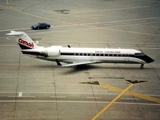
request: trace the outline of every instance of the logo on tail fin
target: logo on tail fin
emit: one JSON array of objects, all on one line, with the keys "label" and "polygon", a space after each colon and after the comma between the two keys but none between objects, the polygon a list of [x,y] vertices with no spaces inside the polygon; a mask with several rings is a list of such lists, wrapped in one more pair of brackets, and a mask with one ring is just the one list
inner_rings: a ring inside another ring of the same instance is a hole
[{"label": "logo on tail fin", "polygon": [[28,42],[24,40],[20,39],[18,41],[19,45],[20,44],[30,48],[34,48],[34,46],[33,42],[31,43]]}]

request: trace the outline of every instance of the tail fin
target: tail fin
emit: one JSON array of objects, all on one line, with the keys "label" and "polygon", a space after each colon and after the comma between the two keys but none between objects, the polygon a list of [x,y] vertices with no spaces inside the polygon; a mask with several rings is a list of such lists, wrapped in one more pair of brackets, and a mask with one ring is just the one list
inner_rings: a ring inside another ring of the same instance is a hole
[{"label": "tail fin", "polygon": [[15,31],[11,31],[11,32],[6,34],[6,35],[13,36],[14,36],[18,43],[21,49],[31,49],[38,48],[38,47],[30,37],[24,32],[21,32],[17,31],[19,32]]}]

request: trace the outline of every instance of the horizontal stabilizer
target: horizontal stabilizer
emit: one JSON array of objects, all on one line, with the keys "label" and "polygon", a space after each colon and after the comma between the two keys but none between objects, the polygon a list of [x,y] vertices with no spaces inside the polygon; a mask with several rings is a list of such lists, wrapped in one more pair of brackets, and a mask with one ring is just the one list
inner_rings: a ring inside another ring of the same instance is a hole
[{"label": "horizontal stabilizer", "polygon": [[11,32],[6,34],[6,35],[17,36],[24,34],[23,33],[23,32],[11,31]]}]

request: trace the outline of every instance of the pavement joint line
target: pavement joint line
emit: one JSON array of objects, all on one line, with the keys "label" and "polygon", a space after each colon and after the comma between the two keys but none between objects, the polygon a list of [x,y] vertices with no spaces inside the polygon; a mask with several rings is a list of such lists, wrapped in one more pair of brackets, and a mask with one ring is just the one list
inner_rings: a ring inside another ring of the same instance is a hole
[{"label": "pavement joint line", "polygon": [[[136,97],[150,101],[155,102],[160,104],[160,99],[148,96],[138,93],[129,91],[128,91],[124,94],[128,94]],[[103,88],[106,88],[114,91],[121,92],[123,91],[123,89],[112,86],[110,86],[105,84],[101,84],[99,85]]]},{"label": "pavement joint line", "polygon": [[76,14],[83,13],[87,13],[100,12],[112,11],[121,10],[126,10],[130,9],[128,10],[133,9],[140,9],[152,7],[159,7],[160,5],[154,5],[152,6],[142,6],[130,7],[122,8],[118,8],[114,9],[114,8],[109,9],[97,10],[90,10],[78,12],[71,12],[71,14]]},{"label": "pavement joint line", "polygon": [[118,96],[115,97],[112,101],[107,104],[107,106],[106,106],[98,113],[91,119],[94,120],[95,120],[104,112],[117,100],[124,94],[126,93],[124,92],[126,92],[135,84],[130,84],[127,88],[122,91],[121,92]]},{"label": "pavement joint line", "polygon": [[11,9],[20,13],[28,15],[34,17],[47,20],[55,22],[58,22],[66,24],[66,23],[68,24],[72,24],[74,23],[67,22],[56,20],[49,18],[48,18],[41,16],[36,15],[25,12],[19,10],[11,6],[10,7]]},{"label": "pavement joint line", "polygon": [[101,27],[93,26],[82,24],[67,22],[58,20],[50,19],[52,18],[47,18],[45,17],[32,14],[21,11],[11,6],[10,5],[10,9],[12,9],[13,10],[21,13],[24,14],[34,17],[47,20],[55,22],[60,22],[61,23],[74,25],[81,26],[89,27],[97,29],[102,29],[111,31],[124,32],[135,34],[146,35],[153,36],[157,35],[155,36],[160,36],[160,35],[156,34],[149,33],[145,33],[133,31],[124,30],[116,29],[107,28]]}]

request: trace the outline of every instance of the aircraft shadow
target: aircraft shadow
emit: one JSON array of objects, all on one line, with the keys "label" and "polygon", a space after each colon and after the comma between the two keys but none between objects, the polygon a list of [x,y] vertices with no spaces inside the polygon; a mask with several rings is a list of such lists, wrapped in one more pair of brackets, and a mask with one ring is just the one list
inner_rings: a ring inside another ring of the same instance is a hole
[{"label": "aircraft shadow", "polygon": [[[133,66],[135,67],[129,66],[119,66],[117,65],[113,66],[109,66],[105,65],[101,66],[96,65],[86,64],[87,65],[83,65],[68,67],[62,67],[55,65],[44,65],[36,66],[37,68],[47,70],[51,69],[52,70],[57,68],[62,69],[63,69],[63,71],[66,71],[61,74],[65,74],[63,75],[68,74],[69,74],[81,72],[84,71],[82,72],[94,69],[102,69],[100,70],[105,69],[105,70],[114,69],[129,70],[146,70],[153,69],[148,67],[147,67],[143,69],[140,69],[139,66]],[[65,68],[67,70],[64,70]],[[69,67],[69,71],[68,69]]]},{"label": "aircraft shadow", "polygon": [[62,74],[71,74],[80,72],[85,71],[87,71],[91,69],[96,69],[96,67],[91,65],[81,65],[77,66],[73,66],[69,68],[73,68],[69,70],[68,70]]},{"label": "aircraft shadow", "polygon": [[149,68],[147,67],[143,69],[140,69],[139,66],[136,66],[132,67],[128,66],[124,67],[126,66],[121,66],[119,67],[118,65],[114,66],[106,66],[108,65],[101,66],[95,65],[91,65],[87,64],[89,65],[83,65],[75,66],[71,67],[74,68],[63,73],[64,74],[69,74],[81,72],[84,71],[82,72],[94,69],[102,69],[100,70],[104,69],[107,70],[111,69],[115,69],[128,70],[139,70],[137,71],[142,70],[148,70],[153,68]]}]

